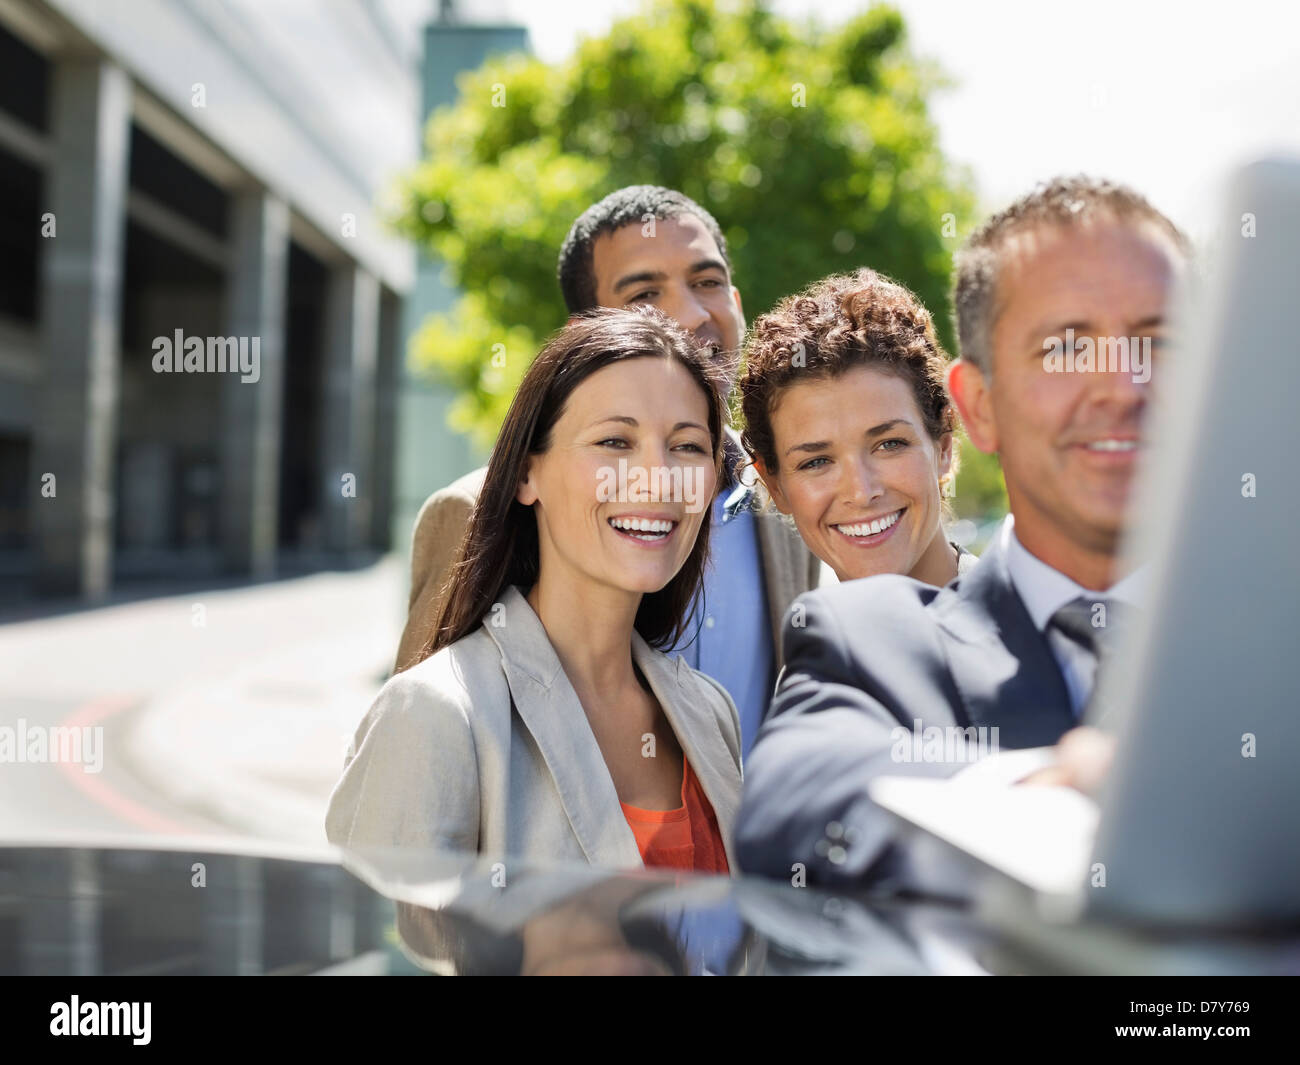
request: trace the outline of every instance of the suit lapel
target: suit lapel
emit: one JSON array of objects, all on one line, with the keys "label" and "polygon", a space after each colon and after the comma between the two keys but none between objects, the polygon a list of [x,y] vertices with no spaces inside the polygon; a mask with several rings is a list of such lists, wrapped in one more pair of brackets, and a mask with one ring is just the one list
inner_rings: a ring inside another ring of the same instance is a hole
[{"label": "suit lapel", "polygon": [[938,610],[937,621],[951,639],[944,642],[950,670],[972,726],[998,726],[1000,743],[1009,748],[1049,745],[1075,723],[1065,683],[1045,637],[1037,630],[1013,585],[997,536],[977,564],[958,584],[956,592]]},{"label": "suit lapel", "polygon": [[[764,594],[774,654],[774,674],[778,674],[783,666],[782,641],[782,625],[785,612],[797,596],[817,586],[818,564],[796,533],[786,526],[779,513],[773,510],[752,508],[750,512],[755,524]],[[745,454],[738,435],[733,428],[727,426],[725,450],[728,467],[738,481],[753,486],[757,479],[751,467],[739,470],[738,464],[744,462]]]},{"label": "suit lapel", "polygon": [[615,867],[638,867],[643,865],[634,835],[623,816],[614,784],[580,702],[536,614],[518,589],[510,585],[501,597],[505,607],[504,624],[494,627],[490,615],[483,625],[502,651],[502,663],[517,712],[533,737],[553,779],[568,819],[589,861]]},{"label": "suit lapel", "polygon": [[[721,785],[729,776],[738,777],[735,762],[711,714],[690,698],[682,679],[683,672],[689,668],[680,657],[670,658],[653,651],[635,631],[633,637],[633,657],[650,685],[712,807],[722,833],[729,865],[734,866],[735,860],[731,850],[731,839],[739,798],[738,790],[726,790]],[[684,713],[687,708],[696,709],[692,714]]]},{"label": "suit lapel", "polygon": [[755,511],[753,515],[757,536],[769,625],[773,641],[775,672],[779,672],[784,663],[782,652],[782,623],[786,609],[797,595],[807,589],[799,588],[797,578],[802,560],[797,557],[799,552],[791,544],[788,534],[781,526],[778,514]]}]

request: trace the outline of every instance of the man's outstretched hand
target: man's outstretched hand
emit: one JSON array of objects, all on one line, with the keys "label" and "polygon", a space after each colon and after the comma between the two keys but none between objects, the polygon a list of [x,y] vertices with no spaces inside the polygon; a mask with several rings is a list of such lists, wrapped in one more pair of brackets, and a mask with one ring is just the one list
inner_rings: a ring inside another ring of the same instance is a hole
[{"label": "man's outstretched hand", "polygon": [[1027,785],[1069,786],[1086,794],[1094,795],[1105,777],[1113,760],[1115,745],[1114,737],[1093,727],[1083,726],[1067,732],[1057,744],[1057,763],[1035,771],[1017,783]]}]

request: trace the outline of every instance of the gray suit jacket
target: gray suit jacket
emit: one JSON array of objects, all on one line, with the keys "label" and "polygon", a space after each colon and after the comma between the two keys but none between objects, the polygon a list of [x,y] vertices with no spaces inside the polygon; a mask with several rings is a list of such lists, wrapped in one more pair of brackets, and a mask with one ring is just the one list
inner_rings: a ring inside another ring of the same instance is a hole
[{"label": "gray suit jacket", "polygon": [[[411,664],[428,641],[440,609],[447,580],[465,534],[471,512],[484,483],[486,469],[480,467],[430,496],[417,515],[412,545],[411,582],[408,618],[399,646],[396,665],[399,670]],[[778,671],[780,667],[781,625],[786,610],[798,595],[819,585],[820,564],[803,543],[796,530],[772,508],[754,509],[754,514],[769,628]],[[742,451],[736,432],[728,427],[728,461],[733,464]],[[752,492],[745,503],[755,499]]]},{"label": "gray suit jacket", "polygon": [[786,669],[768,717],[747,760],[745,793],[737,825],[737,847],[743,869],[789,880],[792,864],[803,863],[809,884],[843,885],[901,875],[903,859],[893,820],[868,799],[867,783],[881,775],[949,776],[971,763],[974,753],[956,744],[959,761],[900,761],[894,728],[997,727],[999,747],[1010,749],[1051,745],[1075,723],[1065,683],[1046,638],[1038,631],[1013,586],[997,536],[976,565],[942,590],[899,575],[876,576],[836,585],[802,596],[785,634]]},{"label": "gray suit jacket", "polygon": [[[641,867],[639,850],[586,715],[538,618],[518,588],[508,587],[501,596],[502,611],[493,612],[475,632],[387,681],[359,727],[342,776],[331,795],[326,824],[329,842],[348,847],[423,847],[511,857],[541,863],[577,861],[616,867]],[[741,743],[737,710],[719,684],[651,647],[634,632],[632,654],[654,692],[714,810],[731,864],[733,824],[741,790]]]}]

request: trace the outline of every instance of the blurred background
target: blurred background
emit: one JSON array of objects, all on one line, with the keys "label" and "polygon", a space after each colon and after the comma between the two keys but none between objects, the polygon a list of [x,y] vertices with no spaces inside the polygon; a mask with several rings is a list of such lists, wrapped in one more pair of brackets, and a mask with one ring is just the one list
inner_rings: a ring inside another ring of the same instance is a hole
[{"label": "blurred background", "polygon": [[[1300,84],[1294,17],[1265,3],[1205,6],[1099,2],[1083,7],[1016,3],[662,0],[519,3],[456,0],[0,0],[0,725],[101,728],[104,768],[0,763],[0,835],[231,833],[287,843],[323,843],[323,810],[353,729],[391,668],[406,605],[410,532],[421,502],[484,458],[526,363],[564,316],[554,265],[566,229],[587,205],[627,183],[669,184],[702,202],[724,226],[748,317],[823,274],[870,264],[914,288],[954,343],[946,300],[951,254],[986,213],[1055,173],[1085,171],[1133,183],[1211,253],[1224,224],[1211,213],[1220,174],[1250,155],[1300,149]],[[229,373],[154,373],[155,340],[183,335],[260,339],[258,382]],[[955,507],[977,543],[1006,506],[996,461],[965,448]]]}]

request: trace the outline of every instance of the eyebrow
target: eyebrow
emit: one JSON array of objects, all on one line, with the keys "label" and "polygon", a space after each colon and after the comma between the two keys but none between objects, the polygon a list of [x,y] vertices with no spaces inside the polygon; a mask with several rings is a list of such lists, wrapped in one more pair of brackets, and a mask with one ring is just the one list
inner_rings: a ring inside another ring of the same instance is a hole
[{"label": "eyebrow", "polygon": [[[1085,321],[1067,321],[1059,324],[1053,329],[1044,327],[1030,333],[1030,337],[1035,339],[1039,336],[1050,337],[1064,334],[1067,329],[1073,329],[1076,334],[1091,334],[1093,327],[1091,322]],[[1154,327],[1160,327],[1166,324],[1163,314],[1154,314],[1126,326],[1127,331],[1131,332]]]},{"label": "eyebrow", "polygon": [[708,270],[717,270],[727,275],[727,269],[724,263],[716,259],[710,258],[702,260],[696,262],[688,269],[688,273],[693,274],[707,271]]},{"label": "eyebrow", "polygon": [[1092,329],[1091,323],[1085,320],[1064,321],[1056,324],[1041,324],[1028,333],[1029,340],[1036,340],[1040,337],[1047,338],[1064,335],[1067,330],[1072,330],[1077,334],[1089,334]]},{"label": "eyebrow", "polygon": [[[661,282],[667,280],[668,274],[663,271],[643,271],[622,276],[613,286],[612,290],[616,293],[630,286],[644,283]],[[695,262],[687,270],[688,276],[711,270],[717,270],[727,275],[726,265],[717,259],[710,258]]]},{"label": "eyebrow", "polygon": [[[634,417],[623,415],[611,415],[591,423],[593,427],[609,422],[615,422],[635,427],[639,427],[639,422]],[[671,432],[676,432],[684,428],[692,428],[701,430],[707,434],[709,430],[704,426],[690,421],[681,421],[674,425]]]},{"label": "eyebrow", "polygon": [[[883,422],[864,431],[864,436],[876,436],[886,432],[899,425],[905,425],[912,428],[910,421],[904,418],[898,418]],[[793,446],[786,451],[787,456],[796,452],[815,452],[827,449],[831,446],[830,441],[810,441]]]}]

